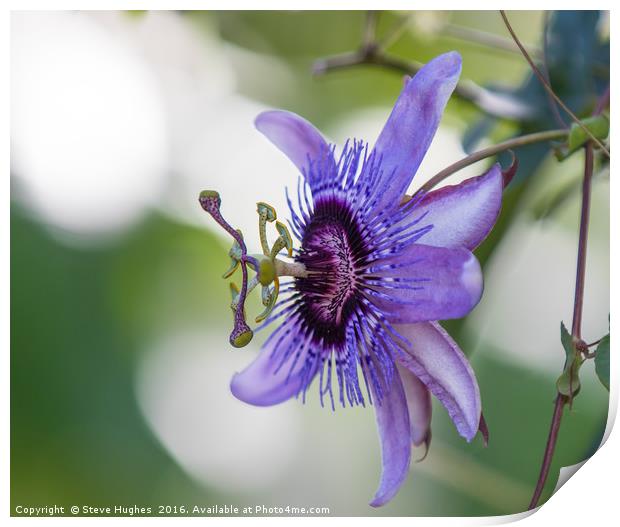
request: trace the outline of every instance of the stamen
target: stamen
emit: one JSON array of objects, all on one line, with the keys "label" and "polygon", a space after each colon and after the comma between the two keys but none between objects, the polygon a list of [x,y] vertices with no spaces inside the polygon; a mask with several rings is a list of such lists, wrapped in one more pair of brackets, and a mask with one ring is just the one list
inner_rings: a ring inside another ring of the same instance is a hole
[{"label": "stamen", "polygon": [[286,226],[280,222],[276,220],[276,229],[280,235],[274,244],[271,250],[270,255],[272,261],[282,249],[286,248],[289,257],[292,257],[293,247],[293,241],[291,236]]},{"label": "stamen", "polygon": [[263,287],[262,292],[262,300],[263,304],[267,308],[254,319],[257,324],[263,322],[271,313],[275,307],[277,298],[279,293],[279,282],[277,276],[274,280],[274,286],[272,290],[268,287]]},{"label": "stamen", "polygon": [[266,223],[275,221],[277,218],[276,210],[271,206],[263,202],[257,202],[257,211],[259,215],[259,235],[262,249],[265,256],[270,255],[266,233]]},{"label": "stamen", "polygon": [[[236,240],[235,240],[229,252],[229,255],[231,259],[231,263],[229,269],[223,274],[223,278],[226,279],[233,275],[238,267],[241,259],[243,255],[242,250],[240,246]],[[242,239],[243,237],[241,231],[238,229],[237,231]]]},{"label": "stamen", "polygon": [[[269,317],[275,307],[280,289],[278,276],[285,270],[289,270],[284,263],[275,258],[285,248],[289,257],[293,255],[293,245],[292,238],[286,226],[277,220],[276,209],[264,202],[257,202],[257,212],[259,216],[259,235],[263,255],[249,255],[241,231],[233,228],[223,217],[220,210],[221,198],[216,191],[206,190],[200,193],[199,201],[203,209],[211,215],[217,223],[233,237],[234,242],[229,252],[231,264],[222,277],[230,278],[240,266],[243,275],[240,291],[234,283],[230,285],[232,300],[230,306],[234,314],[234,326],[229,341],[235,347],[243,347],[252,340],[253,334],[245,319],[245,301],[248,294],[259,285],[261,285],[261,297],[265,310],[256,317],[256,323],[260,323]],[[266,225],[274,222],[279,236],[270,250],[267,238]],[[248,267],[257,274],[248,282]],[[293,268],[297,274],[305,271],[302,264],[302,269]]]}]

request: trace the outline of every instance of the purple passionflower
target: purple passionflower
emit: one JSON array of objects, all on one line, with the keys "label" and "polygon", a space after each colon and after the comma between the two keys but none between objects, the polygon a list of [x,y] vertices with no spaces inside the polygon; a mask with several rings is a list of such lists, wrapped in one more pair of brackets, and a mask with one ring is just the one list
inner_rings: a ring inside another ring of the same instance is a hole
[{"label": "purple passionflower", "polygon": [[[498,164],[480,176],[406,200],[405,194],[433,138],[446,104],[461,74],[461,55],[452,51],[433,59],[406,83],[372,151],[363,142],[349,141],[338,158],[315,127],[294,113],[276,110],[259,114],[255,126],[293,162],[303,175],[296,207],[289,201],[292,217],[291,226],[301,245],[294,258],[304,272],[295,274],[289,288],[290,296],[278,304],[279,312],[266,321],[284,317],[284,321],[269,337],[256,360],[231,380],[231,390],[238,399],[257,406],[275,405],[295,396],[303,397],[316,376],[322,405],[327,396],[333,409],[335,396],[342,406],[370,403],[374,406],[382,450],[382,472],[379,487],[370,505],[379,507],[393,498],[405,480],[410,466],[412,445],[429,444],[432,394],[444,405],[460,434],[470,442],[480,430],[486,434],[477,380],[467,358],[437,321],[465,317],[478,303],[484,288],[481,267],[471,251],[485,238],[496,221],[501,205],[503,178]],[[337,380],[337,394],[332,389],[332,374]]]}]

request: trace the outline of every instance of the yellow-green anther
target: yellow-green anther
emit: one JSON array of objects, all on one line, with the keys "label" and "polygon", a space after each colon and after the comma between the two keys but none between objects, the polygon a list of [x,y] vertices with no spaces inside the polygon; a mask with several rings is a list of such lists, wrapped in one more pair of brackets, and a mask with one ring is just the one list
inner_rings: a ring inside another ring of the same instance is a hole
[{"label": "yellow-green anther", "polygon": [[275,221],[277,217],[275,209],[271,206],[263,202],[257,202],[257,211],[259,215],[259,235],[262,249],[265,256],[270,255],[266,232],[266,223]]},{"label": "yellow-green anther", "polygon": [[276,229],[278,232],[284,243],[284,247],[287,249],[288,257],[292,257],[293,244],[293,240],[287,227],[282,222],[276,221]]},{"label": "yellow-green anther", "polygon": [[262,304],[267,307],[270,303],[272,298],[271,290],[269,286],[264,286],[262,287],[261,296]]},{"label": "yellow-green anther", "polygon": [[228,270],[221,276],[225,279],[229,278],[235,272],[239,265],[239,260],[237,260],[233,258],[231,258],[231,262],[229,267]]},{"label": "yellow-green anther", "polygon": [[288,256],[292,258],[292,239],[288,230],[286,226],[280,222],[276,222],[276,228],[280,235],[274,244],[271,250],[270,255],[271,259],[275,259],[277,255],[282,249],[286,248]]},{"label": "yellow-green anther", "polygon": [[[239,243],[235,240],[231,248],[228,253],[231,260],[230,266],[227,271],[223,274],[223,278],[226,279],[230,277],[235,272],[239,265],[240,260],[243,255],[243,251]],[[236,231],[239,235],[243,241],[243,235],[241,230],[237,229]]]},{"label": "yellow-green anther", "polygon": [[274,281],[274,286],[269,292],[269,298],[266,297],[265,291],[263,288],[263,304],[265,304],[265,300],[267,299],[266,309],[256,317],[255,322],[259,323],[263,321],[270,315],[274,308],[276,303],[279,292],[279,280],[276,278]]},{"label": "yellow-green anther", "polygon": [[261,216],[264,212],[267,221],[271,223],[277,219],[277,214],[275,208],[268,204],[264,202],[257,202],[257,211]]},{"label": "yellow-green anther", "polygon": [[280,237],[277,237],[279,238],[275,241],[270,253],[270,257],[272,260],[276,258],[277,254],[283,249],[285,248],[285,244],[284,240]]},{"label": "yellow-green anther", "polygon": [[270,301],[263,312],[258,315],[255,319],[255,321],[257,324],[262,322],[270,315],[273,310],[275,306],[275,296],[271,294]]}]

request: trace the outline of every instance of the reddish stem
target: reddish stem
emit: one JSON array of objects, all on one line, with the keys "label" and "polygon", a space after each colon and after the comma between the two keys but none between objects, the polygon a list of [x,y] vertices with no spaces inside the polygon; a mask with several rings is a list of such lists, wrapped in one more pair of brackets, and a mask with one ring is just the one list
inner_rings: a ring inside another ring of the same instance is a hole
[{"label": "reddish stem", "polygon": [[[588,142],[585,147],[585,164],[582,191],[582,202],[579,235],[577,265],[572,330],[572,335],[575,340],[581,340],[581,330],[583,307],[587,248],[591,193],[591,185],[593,170],[593,147],[592,142]],[[569,399],[565,396],[558,393],[555,403],[554,411],[539,476],[536,487],[529,506],[530,510],[536,507],[543,491],[549,472],[554,453],[560,426],[564,406]]]},{"label": "reddish stem", "polygon": [[586,258],[590,210],[591,192],[591,182],[593,171],[593,147],[591,142],[587,142],[585,149],[585,166],[583,183],[582,188],[582,202],[580,226],[576,277],[575,284],[575,293],[572,328],[572,337],[578,340],[581,340],[581,328],[583,309],[583,301],[585,281]]},{"label": "reddish stem", "polygon": [[553,416],[542,463],[540,473],[534,493],[528,508],[530,510],[536,508],[548,476],[559,432],[564,406],[567,401],[566,396],[558,393],[556,398]]}]

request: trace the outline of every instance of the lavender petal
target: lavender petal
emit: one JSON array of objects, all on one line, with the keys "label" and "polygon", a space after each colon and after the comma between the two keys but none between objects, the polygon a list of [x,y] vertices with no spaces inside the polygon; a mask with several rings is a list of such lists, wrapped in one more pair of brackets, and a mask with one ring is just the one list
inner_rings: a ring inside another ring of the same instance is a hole
[{"label": "lavender petal", "polygon": [[249,404],[257,406],[271,406],[285,401],[299,393],[313,376],[303,376],[304,370],[312,361],[309,351],[309,346],[296,322],[288,322],[279,327],[265,344],[254,361],[242,371],[234,375],[230,384],[231,391],[235,397]]},{"label": "lavender petal", "polygon": [[400,364],[408,369],[424,383],[434,396],[438,398],[448,412],[458,431],[467,441],[471,441],[478,432],[481,416],[481,400],[476,377],[467,359],[458,346],[438,323],[432,322],[395,326],[396,330],[411,343],[404,346],[404,352],[396,358]]},{"label": "lavender petal", "polygon": [[394,497],[407,477],[411,458],[411,438],[409,418],[405,393],[399,375],[394,374],[390,388],[384,393],[380,403],[375,403],[376,420],[381,441],[382,457],[382,472],[379,486],[370,505],[374,507],[382,506]]},{"label": "lavender petal", "polygon": [[281,110],[264,111],[255,118],[255,127],[262,133],[292,161],[302,173],[309,174],[309,160],[317,160],[325,158],[329,151],[328,145],[320,133],[311,123],[294,113]]},{"label": "lavender petal", "polygon": [[423,236],[421,240],[423,244],[445,247],[464,247],[473,251],[486,237],[494,225],[500,212],[502,202],[503,180],[500,164],[495,164],[483,175],[468,179],[457,185],[446,186],[430,192],[424,196],[412,211],[412,215],[425,215],[423,222],[434,225],[431,231]]},{"label": "lavender petal", "polygon": [[377,186],[381,195],[376,207],[378,211],[386,207],[396,207],[403,197],[430,145],[438,126],[446,104],[455,87],[461,72],[461,56],[455,51],[438,56],[422,67],[414,77],[406,83],[376,143],[374,150],[382,160],[383,174]]},{"label": "lavender petal", "polygon": [[371,273],[374,277],[369,282],[377,293],[371,299],[385,314],[392,323],[407,323],[458,318],[465,316],[476,306],[481,297],[483,289],[483,278],[479,263],[471,251],[461,248],[452,249],[416,244],[411,244],[397,255],[382,259]]},{"label": "lavender petal", "polygon": [[432,411],[432,407],[430,393],[426,385],[419,380],[410,370],[398,364],[398,369],[406,396],[411,430],[412,441],[415,446],[419,446],[427,441],[430,434],[430,430]]}]

